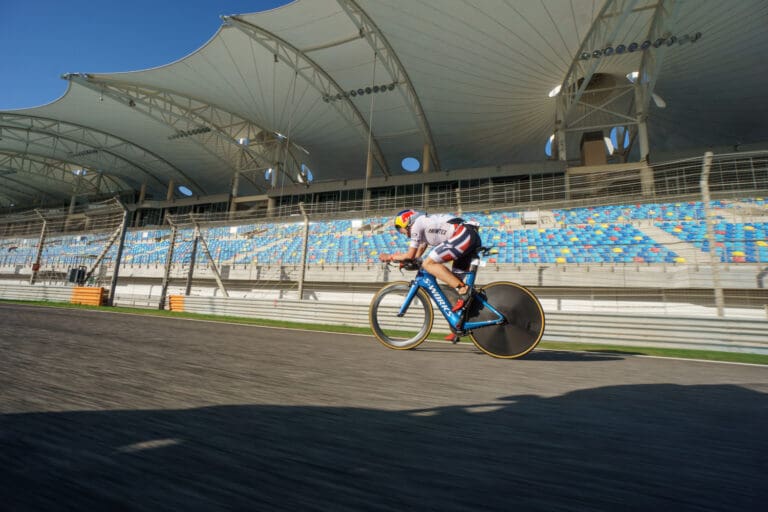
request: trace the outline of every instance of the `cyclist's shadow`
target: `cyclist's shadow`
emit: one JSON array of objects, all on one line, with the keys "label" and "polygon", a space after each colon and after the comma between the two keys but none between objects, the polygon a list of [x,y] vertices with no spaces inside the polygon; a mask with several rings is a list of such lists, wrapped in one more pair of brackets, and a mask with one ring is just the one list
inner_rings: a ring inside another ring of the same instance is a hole
[{"label": "cyclist's shadow", "polygon": [[127,410],[0,414],[0,498],[6,510],[305,510],[309,509],[448,510],[573,509],[575,504],[590,504],[589,509],[660,510],[673,499],[676,509],[761,510],[768,496],[764,482],[768,416],[765,394],[736,385],[655,385],[614,386],[580,390],[550,397],[521,394],[502,397],[491,403],[404,410],[343,407],[259,405],[221,406],[179,410]]}]

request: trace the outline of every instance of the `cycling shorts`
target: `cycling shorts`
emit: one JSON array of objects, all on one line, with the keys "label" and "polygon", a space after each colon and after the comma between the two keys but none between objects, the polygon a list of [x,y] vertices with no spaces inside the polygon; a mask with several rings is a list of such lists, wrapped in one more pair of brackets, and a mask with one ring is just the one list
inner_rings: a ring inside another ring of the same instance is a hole
[{"label": "cycling shorts", "polygon": [[481,240],[479,235],[475,226],[466,224],[460,224],[456,229],[450,238],[434,247],[427,257],[438,263],[445,263],[453,260],[453,268],[457,270],[468,271],[474,251],[481,246]]}]

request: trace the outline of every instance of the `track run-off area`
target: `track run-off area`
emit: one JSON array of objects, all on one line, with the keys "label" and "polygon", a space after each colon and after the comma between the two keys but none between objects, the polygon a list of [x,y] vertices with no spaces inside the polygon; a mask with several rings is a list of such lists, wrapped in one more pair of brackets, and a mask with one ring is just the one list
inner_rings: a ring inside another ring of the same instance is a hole
[{"label": "track run-off area", "polygon": [[519,360],[493,359],[469,344],[426,343],[412,351],[387,350],[371,336],[316,332],[99,311],[0,304],[0,508],[7,510],[366,510],[389,511],[420,510],[585,510],[760,510],[768,500],[768,367],[764,366],[591,353],[537,350]]}]

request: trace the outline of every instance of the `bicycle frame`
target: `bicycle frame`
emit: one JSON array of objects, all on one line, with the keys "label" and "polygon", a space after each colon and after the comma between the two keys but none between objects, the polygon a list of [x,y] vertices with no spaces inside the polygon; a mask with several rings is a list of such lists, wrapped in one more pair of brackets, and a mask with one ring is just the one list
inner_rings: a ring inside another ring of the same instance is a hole
[{"label": "bicycle frame", "polygon": [[[403,316],[407,311],[419,288],[423,288],[432,299],[452,329],[457,330],[463,313],[451,311],[451,306],[442,290],[438,285],[436,278],[422,269],[419,269],[415,277],[411,282],[411,287],[402,306],[399,311],[398,316]],[[478,293],[473,299],[481,302],[483,306],[493,313],[497,318],[489,320],[474,322],[466,322],[461,328],[464,332],[487,326],[504,324],[507,319]],[[473,288],[477,271],[470,271],[464,277],[464,282]]]}]

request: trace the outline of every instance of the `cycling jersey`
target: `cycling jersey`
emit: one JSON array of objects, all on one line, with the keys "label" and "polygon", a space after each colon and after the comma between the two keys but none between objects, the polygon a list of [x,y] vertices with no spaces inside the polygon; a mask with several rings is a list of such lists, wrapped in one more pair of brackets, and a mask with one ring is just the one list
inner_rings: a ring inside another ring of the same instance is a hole
[{"label": "cycling jersey", "polygon": [[410,228],[411,237],[409,246],[413,248],[417,248],[425,244],[434,247],[447,240],[453,236],[455,230],[461,224],[449,223],[456,218],[452,216],[444,214],[439,215],[423,215],[416,219]]},{"label": "cycling jersey", "polygon": [[425,244],[434,247],[427,257],[438,263],[453,261],[453,269],[458,270],[468,270],[473,251],[481,245],[481,240],[474,226],[464,224],[462,220],[449,215],[437,215],[429,216],[425,215],[416,219],[411,227],[410,247],[417,248]]}]

